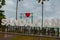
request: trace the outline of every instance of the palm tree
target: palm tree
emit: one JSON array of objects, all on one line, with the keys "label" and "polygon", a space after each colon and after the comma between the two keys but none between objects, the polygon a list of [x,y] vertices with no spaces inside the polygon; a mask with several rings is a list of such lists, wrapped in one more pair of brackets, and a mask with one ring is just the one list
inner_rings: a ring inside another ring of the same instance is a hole
[{"label": "palm tree", "polygon": [[55,32],[54,28],[50,28],[51,36],[55,36]]},{"label": "palm tree", "polygon": [[[1,20],[6,17],[5,16],[3,13],[4,11],[5,10],[0,10],[0,28],[3,28],[2,31],[4,28],[2,27],[1,23]],[[5,4],[5,0],[0,0],[1,3],[0,8],[1,9],[3,5],[4,7]]]},{"label": "palm tree", "polygon": [[0,0],[1,3],[0,8],[3,8],[1,7],[5,5],[5,0]]},{"label": "palm tree", "polygon": [[1,23],[1,19],[5,18],[5,15],[2,13],[5,11],[1,10],[0,11],[0,25]]}]

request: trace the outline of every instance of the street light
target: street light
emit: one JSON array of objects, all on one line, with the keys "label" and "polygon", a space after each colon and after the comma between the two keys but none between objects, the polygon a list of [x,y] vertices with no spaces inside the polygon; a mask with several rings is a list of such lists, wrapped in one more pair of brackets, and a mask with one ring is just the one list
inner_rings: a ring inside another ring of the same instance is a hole
[{"label": "street light", "polygon": [[44,4],[43,0],[42,1],[42,28],[43,26],[43,4]]},{"label": "street light", "polygon": [[17,21],[17,17],[18,9],[18,1],[24,1],[22,0],[17,0],[16,7],[16,19]]},{"label": "street light", "polygon": [[18,5],[18,0],[17,0],[16,9],[16,19],[17,21],[17,17]]},{"label": "street light", "polygon": [[[43,27],[43,13],[44,9],[43,11],[44,6],[42,5],[44,5],[44,1],[47,1],[45,0],[38,0],[38,4],[39,3],[41,2],[42,6],[42,23],[41,27]],[[50,0],[46,0],[48,1]]]}]

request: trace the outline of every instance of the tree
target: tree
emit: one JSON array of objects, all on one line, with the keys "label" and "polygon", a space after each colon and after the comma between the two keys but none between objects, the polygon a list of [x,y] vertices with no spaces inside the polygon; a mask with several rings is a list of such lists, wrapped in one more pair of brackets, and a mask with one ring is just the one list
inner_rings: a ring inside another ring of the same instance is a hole
[{"label": "tree", "polygon": [[3,13],[5,11],[1,9],[3,5],[4,7],[5,3],[5,0],[0,0],[1,3],[0,8],[1,10],[0,11],[0,29],[2,27],[1,22],[2,19],[6,17],[5,16]]},{"label": "tree", "polygon": [[55,32],[54,28],[50,28],[50,30],[51,36],[55,36]]},{"label": "tree", "polygon": [[5,5],[5,0],[0,0],[1,3],[0,8],[3,8],[1,7]]},{"label": "tree", "polygon": [[1,20],[6,17],[5,16],[3,13],[5,11],[1,10],[0,11],[0,27],[1,25]]}]

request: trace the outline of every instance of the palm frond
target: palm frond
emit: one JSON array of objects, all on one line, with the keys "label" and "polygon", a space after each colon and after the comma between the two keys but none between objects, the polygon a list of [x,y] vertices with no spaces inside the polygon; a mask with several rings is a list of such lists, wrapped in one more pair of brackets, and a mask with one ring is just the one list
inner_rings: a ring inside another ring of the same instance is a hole
[{"label": "palm frond", "polygon": [[0,4],[5,5],[5,0],[2,0],[2,3]]},{"label": "palm frond", "polygon": [[22,0],[18,0],[20,1]]},{"label": "palm frond", "polygon": [[24,0],[20,0],[18,1],[22,1]]},{"label": "palm frond", "polygon": [[40,1],[42,0],[38,0],[38,3],[42,2]]}]

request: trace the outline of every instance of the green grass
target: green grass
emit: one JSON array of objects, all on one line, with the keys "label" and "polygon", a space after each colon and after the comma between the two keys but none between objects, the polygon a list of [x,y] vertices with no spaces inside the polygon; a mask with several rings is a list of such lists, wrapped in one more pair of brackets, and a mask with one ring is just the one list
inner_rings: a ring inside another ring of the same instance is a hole
[{"label": "green grass", "polygon": [[56,40],[56,38],[52,38],[42,37],[37,38],[39,37],[29,36],[16,36],[10,39],[13,40]]}]

